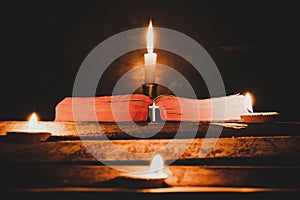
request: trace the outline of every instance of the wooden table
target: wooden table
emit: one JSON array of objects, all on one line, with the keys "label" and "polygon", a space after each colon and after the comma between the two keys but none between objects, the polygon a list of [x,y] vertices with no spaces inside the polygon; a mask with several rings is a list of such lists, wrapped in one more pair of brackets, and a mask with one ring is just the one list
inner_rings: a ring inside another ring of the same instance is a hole
[{"label": "wooden table", "polygon": [[[45,130],[51,130],[52,136],[43,142],[27,143],[15,142],[7,139],[6,132],[21,130],[27,122],[13,121],[2,121],[0,125],[0,168],[2,173],[0,181],[0,192],[15,197],[20,195],[38,199],[68,197],[79,199],[126,196],[132,199],[150,199],[154,198],[185,199],[214,198],[219,199],[229,198],[244,199],[252,198],[270,199],[276,197],[286,198],[300,194],[300,123],[290,122],[263,123],[247,124],[243,123],[199,124],[195,132],[192,123],[145,123],[137,124],[145,128],[140,130],[133,124],[121,124],[133,133],[139,135],[138,139],[123,131],[116,123],[100,123],[40,122],[40,126]],[[129,180],[119,179],[123,171],[116,170],[116,166],[126,170],[134,168],[141,169],[149,167],[150,158],[144,153],[156,152],[163,147],[165,148],[162,155],[168,165],[164,170],[169,176],[159,187],[150,187],[146,184],[137,184]],[[203,147],[204,142],[214,144],[210,150]],[[126,158],[126,152],[132,152],[135,156]],[[125,153],[120,153],[111,146],[121,148]],[[153,131],[159,132],[151,137],[146,137]],[[178,136],[179,124],[184,131]],[[221,133],[219,138],[218,132],[221,127]],[[171,141],[175,145],[168,145]],[[177,160],[171,160],[176,156]],[[206,133],[209,128],[210,134]]]}]

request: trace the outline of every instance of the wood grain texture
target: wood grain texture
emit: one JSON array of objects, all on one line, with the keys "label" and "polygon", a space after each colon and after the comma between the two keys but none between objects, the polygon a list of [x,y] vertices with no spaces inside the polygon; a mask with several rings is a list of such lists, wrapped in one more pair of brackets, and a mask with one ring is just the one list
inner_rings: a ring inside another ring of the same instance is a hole
[{"label": "wood grain texture", "polygon": [[83,140],[72,140],[52,141],[29,144],[14,143],[6,140],[4,136],[0,141],[0,163],[65,163],[96,162],[99,160],[110,162],[111,161],[144,161],[148,162],[153,154],[159,153],[167,160],[171,161],[175,159],[179,160],[223,158],[269,158],[267,157],[281,158],[284,165],[288,157],[292,161],[299,160],[300,156],[300,136],[282,136],[264,137],[248,137],[226,138],[213,138],[179,139],[123,140]]},{"label": "wood grain texture", "polygon": [[[64,122],[42,121],[38,123],[38,130],[45,132],[51,132],[52,136],[65,137],[108,137],[111,139],[134,139],[132,135],[137,136],[140,138],[173,138],[178,132],[181,138],[206,137],[228,137],[253,136],[273,136],[284,135],[286,136],[299,135],[300,131],[300,123],[276,122],[278,123],[252,123],[248,124],[244,123],[199,123],[186,122],[180,123],[174,122],[158,123],[117,123],[107,123],[85,122]],[[6,132],[23,131],[27,129],[28,122],[24,121],[2,121],[0,124],[0,135],[6,135]]]},{"label": "wood grain texture", "polygon": [[[211,187],[210,191],[222,188],[229,188],[230,194],[238,192],[242,188],[255,188],[259,191],[264,189],[268,190],[272,189],[271,194],[276,195],[283,189],[282,195],[286,197],[291,193],[288,189],[295,190],[294,193],[300,194],[300,186],[300,148],[299,123],[282,123],[250,124],[233,123],[217,124],[201,124],[197,126],[196,135],[193,136],[192,123],[181,124],[184,131],[180,131],[180,137],[174,139],[178,133],[179,123],[167,123],[163,125],[158,123],[147,123],[139,124],[146,129],[140,129],[132,124],[123,124],[129,131],[139,137],[135,138],[122,129],[117,124],[105,123],[98,124],[92,123],[79,123],[77,128],[81,130],[79,134],[74,123],[56,122],[40,122],[40,128],[49,128],[53,131],[51,136],[47,141],[32,143],[17,143],[7,139],[6,132],[10,130],[23,129],[27,122],[9,122],[0,122],[0,169],[2,173],[0,183],[0,191],[11,195],[18,189],[26,191],[17,193],[27,195],[37,194],[37,190],[49,189],[54,191],[70,189],[69,193],[74,195],[78,189],[85,193],[92,189],[99,189],[98,195],[108,194],[112,195],[124,191],[135,194],[155,193],[155,188],[150,188],[144,183],[137,183],[122,177],[123,171],[148,170],[151,159],[150,155],[159,152],[165,160],[166,164],[164,171],[169,176],[158,189],[171,195],[177,195],[181,190],[182,198],[186,198],[191,194],[207,193],[206,187]],[[214,134],[222,127],[221,137],[217,138]],[[156,135],[144,138],[141,136],[148,136],[155,131],[159,131]],[[206,138],[207,131],[211,128],[213,133]],[[41,198],[45,198],[49,193],[41,193]],[[132,152],[130,157],[126,152]],[[165,194],[158,196],[165,198]],[[122,149],[121,153],[116,149]],[[215,195],[216,191],[210,193]],[[219,196],[223,200],[223,195]],[[77,195],[73,198],[78,199]]]},{"label": "wood grain texture", "polygon": [[[173,165],[165,167],[164,171],[169,177],[164,181],[164,186],[172,187],[181,186],[189,187],[190,186],[241,187],[265,187],[270,188],[274,187],[295,188],[300,187],[299,179],[300,177],[299,168],[293,167],[271,167],[257,166],[253,167],[237,166],[182,166]],[[122,177],[123,171],[117,170],[111,167],[105,166],[87,166],[57,165],[36,165],[35,164],[22,166],[18,165],[4,166],[0,166],[1,171],[5,173],[1,176],[0,185],[3,188],[31,188],[38,187],[42,188],[47,187],[88,187],[129,188],[137,188],[141,187],[138,183],[133,186],[131,180]],[[126,170],[130,170],[131,166],[119,166]],[[144,168],[145,166],[140,166]]]}]

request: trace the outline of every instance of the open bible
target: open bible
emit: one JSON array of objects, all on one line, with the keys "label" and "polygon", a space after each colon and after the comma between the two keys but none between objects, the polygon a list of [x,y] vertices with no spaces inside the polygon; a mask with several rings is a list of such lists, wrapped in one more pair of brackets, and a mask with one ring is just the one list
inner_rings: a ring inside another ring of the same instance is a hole
[{"label": "open bible", "polygon": [[91,121],[108,122],[138,122],[147,121],[151,115],[151,109],[156,107],[159,112],[160,119],[166,121],[178,121],[199,122],[222,121],[240,121],[243,114],[250,112],[245,96],[240,94],[235,94],[226,96],[203,99],[196,99],[183,97],[179,97],[172,95],[161,95],[152,100],[152,99],[145,95],[141,94],[126,94],[124,95],[107,96],[85,97],[67,97],[58,103],[55,109],[55,121],[83,121],[87,122]]}]

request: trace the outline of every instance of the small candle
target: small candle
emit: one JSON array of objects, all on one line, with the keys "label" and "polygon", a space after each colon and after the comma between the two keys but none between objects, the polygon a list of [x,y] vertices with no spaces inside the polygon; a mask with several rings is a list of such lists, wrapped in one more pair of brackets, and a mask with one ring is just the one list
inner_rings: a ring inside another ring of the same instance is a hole
[{"label": "small candle", "polygon": [[121,176],[122,179],[127,186],[131,185],[132,182],[132,186],[137,187],[159,187],[163,185],[164,181],[168,178],[167,174],[163,172],[164,162],[162,157],[158,154],[156,154],[152,159],[149,172],[139,173],[126,173]]},{"label": "small candle", "polygon": [[38,121],[38,117],[36,113],[32,113],[30,117],[29,118],[28,123],[26,126],[26,130],[9,132],[6,133],[9,140],[11,141],[25,143],[30,143],[44,141],[48,139],[51,135],[51,133],[49,132],[39,130]]},{"label": "small candle", "polygon": [[154,41],[153,32],[152,21],[150,20],[149,26],[147,34],[147,49],[148,53],[144,54],[145,76],[145,83],[155,83],[155,76],[156,66],[157,54],[153,52],[153,50],[154,44],[153,46]]},{"label": "small candle", "polygon": [[241,117],[242,121],[248,123],[261,123],[274,122],[275,120],[279,115],[279,113],[277,112],[254,112],[253,110],[253,106],[252,95],[251,97],[250,93],[246,93],[245,98],[245,107],[246,113],[242,114]]}]

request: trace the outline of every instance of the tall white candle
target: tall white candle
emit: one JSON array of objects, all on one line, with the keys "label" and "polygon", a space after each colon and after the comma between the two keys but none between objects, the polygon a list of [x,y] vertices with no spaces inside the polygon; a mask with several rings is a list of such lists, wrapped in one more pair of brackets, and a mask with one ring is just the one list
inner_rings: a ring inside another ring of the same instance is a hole
[{"label": "tall white candle", "polygon": [[153,32],[152,22],[150,21],[148,30],[147,35],[147,49],[148,53],[144,54],[145,75],[145,83],[155,83],[155,76],[156,66],[157,54],[153,52],[153,46],[154,41]]}]

